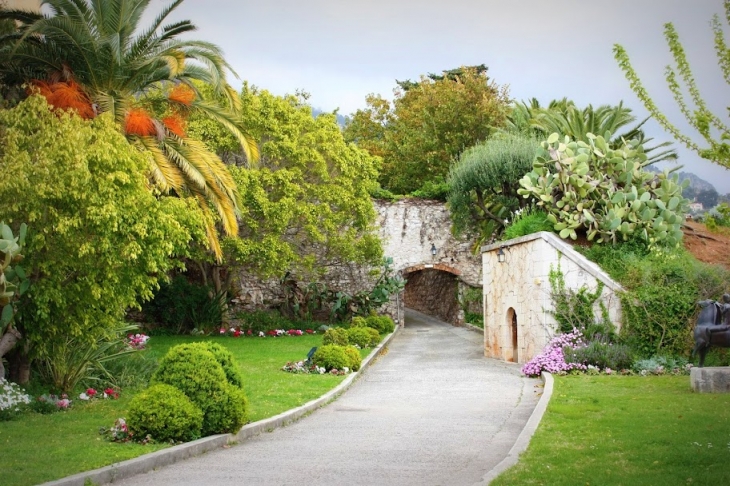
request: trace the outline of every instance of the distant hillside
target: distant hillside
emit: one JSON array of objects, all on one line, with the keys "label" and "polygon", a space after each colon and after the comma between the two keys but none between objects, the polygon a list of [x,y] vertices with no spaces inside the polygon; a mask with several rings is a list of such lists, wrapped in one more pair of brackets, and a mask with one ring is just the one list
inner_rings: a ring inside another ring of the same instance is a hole
[{"label": "distant hillside", "polygon": [[[677,174],[680,182],[685,180],[689,180],[688,190],[690,188],[696,193],[707,191],[716,191],[715,187],[709,182],[690,172],[678,171]],[[661,170],[652,166],[645,168],[650,172],[662,172]]]},{"label": "distant hillside", "polygon": [[[340,127],[344,127],[346,119],[345,116],[338,113],[335,113],[337,123]],[[329,113],[317,108],[312,108],[312,116],[315,118],[321,114],[324,113]]]}]

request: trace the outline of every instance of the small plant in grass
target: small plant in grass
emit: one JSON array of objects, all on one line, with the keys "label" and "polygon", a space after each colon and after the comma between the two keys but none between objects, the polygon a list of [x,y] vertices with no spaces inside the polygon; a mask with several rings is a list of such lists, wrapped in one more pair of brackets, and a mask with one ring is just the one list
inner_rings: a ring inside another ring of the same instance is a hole
[{"label": "small plant in grass", "polygon": [[324,334],[322,342],[324,345],[328,345],[332,344],[341,346],[345,346],[349,343],[348,336],[348,330],[343,328],[335,327],[327,330]]},{"label": "small plant in grass", "polygon": [[128,418],[129,434],[134,437],[143,438],[149,435],[154,440],[158,442],[182,442],[194,440],[200,437],[203,421],[203,412],[181,391],[173,386],[160,383],[152,386],[136,395],[129,404]]},{"label": "small plant in grass", "polygon": [[686,359],[681,357],[661,356],[655,356],[650,358],[636,361],[632,366],[632,370],[636,373],[643,376],[650,375],[659,375],[670,374],[675,375],[688,374],[693,366]]},{"label": "small plant in grass", "polygon": [[347,330],[347,339],[350,344],[355,345],[362,349],[376,346],[380,341],[380,335],[377,330],[369,327],[354,327]]},{"label": "small plant in grass", "polygon": [[356,372],[360,369],[362,362],[362,358],[357,348],[353,346],[345,346],[344,351],[349,360],[348,367],[351,370]]},{"label": "small plant in grass", "polygon": [[324,368],[329,372],[333,370],[344,370],[350,366],[351,358],[345,353],[345,347],[332,344],[328,344],[319,347],[312,358],[312,362],[316,365]]},{"label": "small plant in grass", "polygon": [[17,384],[8,381],[0,377],[0,421],[11,420],[18,417],[31,401],[30,396],[25,393]]},{"label": "small plant in grass", "polygon": [[117,418],[113,426],[109,428],[103,427],[99,428],[99,434],[111,442],[129,442],[132,438],[132,434],[129,430],[129,428],[124,418]]},{"label": "small plant in grass", "polygon": [[37,413],[44,414],[48,414],[60,411],[68,410],[71,406],[72,402],[66,394],[59,395],[49,394],[44,394],[39,396],[29,404],[29,409]]}]

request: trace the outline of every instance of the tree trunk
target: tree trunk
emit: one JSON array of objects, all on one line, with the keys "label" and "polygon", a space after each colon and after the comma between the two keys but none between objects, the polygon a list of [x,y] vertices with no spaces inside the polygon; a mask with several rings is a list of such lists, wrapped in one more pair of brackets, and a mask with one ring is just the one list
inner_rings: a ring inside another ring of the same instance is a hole
[{"label": "tree trunk", "polygon": [[10,325],[0,339],[0,378],[4,378],[5,374],[5,369],[2,363],[2,359],[7,353],[13,349],[18,341],[22,338],[22,334],[16,329]]}]

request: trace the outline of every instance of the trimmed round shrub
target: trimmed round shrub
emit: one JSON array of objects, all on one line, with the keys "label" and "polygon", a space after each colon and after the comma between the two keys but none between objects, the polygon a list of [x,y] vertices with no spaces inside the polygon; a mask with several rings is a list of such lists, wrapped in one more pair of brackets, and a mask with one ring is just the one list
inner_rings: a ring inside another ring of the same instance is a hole
[{"label": "trimmed round shrub", "polygon": [[361,356],[359,352],[355,347],[351,346],[344,347],[344,351],[349,361],[348,367],[353,371],[358,371],[361,366],[362,360]]},{"label": "trimmed round shrub", "polygon": [[356,345],[362,348],[367,348],[376,346],[380,341],[380,335],[378,331],[369,327],[353,327],[348,330],[347,335],[349,344]]},{"label": "trimmed round shrub", "polygon": [[136,439],[142,439],[149,435],[157,442],[186,442],[200,438],[203,420],[203,413],[183,392],[170,385],[159,383],[148,388],[139,393],[131,400],[127,416],[127,423],[130,431]]},{"label": "trimmed round shrub", "polygon": [[345,367],[350,367],[350,359],[345,351],[345,347],[332,344],[328,344],[319,347],[312,357],[312,362],[316,365],[324,368],[328,371],[335,369],[341,370]]},{"label": "trimmed round shrub", "polygon": [[380,334],[389,334],[395,331],[395,325],[392,319],[388,316],[381,316],[373,315],[366,318],[367,326],[377,330]]},{"label": "trimmed round shrub", "polygon": [[230,384],[240,388],[243,386],[243,378],[231,352],[223,346],[217,343],[207,341],[203,342],[214,356],[216,360],[222,367],[227,379]]},{"label": "trimmed round shrub", "polygon": [[331,328],[325,331],[322,342],[325,345],[332,345],[345,346],[349,343],[348,338],[348,334],[347,329],[337,327],[335,328]]},{"label": "trimmed round shrub", "polygon": [[168,351],[152,378],[152,382],[169,384],[179,389],[196,405],[203,411],[202,435],[209,435],[234,431],[235,425],[245,423],[246,402],[242,391],[229,383],[223,368],[205,343],[190,343],[175,346]]},{"label": "trimmed round shrub", "polygon": [[357,316],[352,318],[351,323],[351,327],[366,327],[368,326],[367,322],[365,318],[360,316]]},{"label": "trimmed round shrub", "polygon": [[[223,392],[215,396],[214,402],[206,411],[205,418],[210,428],[207,434],[236,433],[247,422],[248,412],[248,402],[243,390],[230,384],[226,384]],[[203,432],[207,433],[204,427]]]}]

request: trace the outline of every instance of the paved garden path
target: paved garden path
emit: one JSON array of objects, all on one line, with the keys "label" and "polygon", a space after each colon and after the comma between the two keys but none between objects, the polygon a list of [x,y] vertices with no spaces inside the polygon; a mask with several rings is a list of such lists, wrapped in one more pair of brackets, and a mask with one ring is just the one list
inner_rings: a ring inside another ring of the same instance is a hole
[{"label": "paved garden path", "polygon": [[391,341],[387,354],[379,357],[347,391],[334,402],[293,424],[256,437],[226,449],[222,449],[117,483],[125,486],[140,485],[446,485],[452,486],[480,484],[484,475],[505,457],[527,421],[538,400],[538,380],[520,377],[519,366],[483,358],[482,334],[463,328],[457,328],[414,311],[407,311],[405,328]]}]

